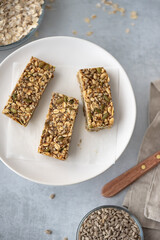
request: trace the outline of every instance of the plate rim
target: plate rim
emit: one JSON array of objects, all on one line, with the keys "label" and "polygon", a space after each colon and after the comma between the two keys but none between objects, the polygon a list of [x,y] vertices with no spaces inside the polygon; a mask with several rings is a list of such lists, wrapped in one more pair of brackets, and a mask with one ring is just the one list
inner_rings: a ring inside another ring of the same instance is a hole
[{"label": "plate rim", "polygon": [[[137,108],[136,104],[135,95],[129,78],[126,72],[122,66],[116,58],[107,51],[107,50],[100,46],[90,41],[80,38],[68,36],[49,36],[51,37],[46,37],[35,40],[25,44],[8,55],[0,64],[0,69],[4,62],[6,61],[13,55],[18,52],[25,47],[33,44],[34,43],[42,41],[48,39],[60,39],[64,38],[76,40],[77,41],[78,40],[88,43],[86,44],[91,44],[96,47],[104,51],[113,59],[114,59],[121,69],[126,76],[127,77],[129,86],[132,92],[133,97],[134,107],[133,112],[134,112],[132,129],[130,129],[130,137],[129,137],[125,147],[122,149],[121,150],[116,158],[115,162],[118,160],[127,147],[131,139],[135,127],[137,114]],[[79,181],[77,180],[72,183],[68,183],[58,184],[48,183],[44,181],[32,179],[32,177],[29,177],[22,174],[18,171],[13,168],[1,157],[1,152],[0,154],[0,159],[5,166],[6,166],[15,173],[25,179],[29,180],[29,181],[45,185],[56,186],[64,186],[76,184],[88,181],[97,177],[101,174],[108,170],[113,164],[108,168],[107,169],[103,169],[103,171],[98,172],[95,176],[87,178],[87,179]]]}]

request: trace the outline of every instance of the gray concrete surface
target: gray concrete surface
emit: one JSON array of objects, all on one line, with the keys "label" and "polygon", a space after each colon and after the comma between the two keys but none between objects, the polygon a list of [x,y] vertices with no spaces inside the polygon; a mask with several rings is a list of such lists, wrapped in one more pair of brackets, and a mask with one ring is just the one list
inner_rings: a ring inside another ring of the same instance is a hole
[{"label": "gray concrete surface", "polygon": [[[46,10],[44,19],[39,29],[39,38],[50,36],[62,35],[73,36],[72,30],[76,30],[78,34],[75,36],[89,40],[101,46],[113,55],[122,65],[126,71],[130,79],[135,94],[137,105],[137,119],[134,132],[130,142],[126,149],[115,165],[99,176],[89,181],[71,186],[59,187],[55,187],[40,185],[26,180],[18,176],[0,162],[0,240],[60,240],[67,236],[69,240],[75,240],[76,229],[81,219],[87,212],[93,208],[103,204],[116,204],[121,205],[125,196],[126,190],[122,192],[113,198],[109,199],[103,198],[100,194],[101,188],[105,183],[136,164],[136,159],[139,149],[147,124],[147,108],[149,97],[149,90],[150,82],[160,78],[160,0],[143,0],[139,1],[117,0],[116,3],[125,8],[127,13],[122,18],[119,13],[111,15],[106,12],[111,11],[109,7],[104,11],[100,8],[94,7],[99,0],[56,0],[51,10]],[[92,21],[92,27],[89,28],[83,19],[92,15],[96,14],[97,18]],[[1,61],[16,49],[12,49],[4,52],[0,52],[0,61]],[[139,16],[137,20],[133,20],[129,17],[131,11],[137,11]],[[44,232],[45,228],[53,230],[53,234],[48,236]],[[51,193],[56,193],[56,198],[52,201],[49,197]],[[85,33],[89,31],[93,31],[93,35],[89,37]],[[124,33],[126,28],[131,29],[128,34]],[[35,35],[28,42],[35,40]],[[135,26],[130,25],[134,22]]]}]

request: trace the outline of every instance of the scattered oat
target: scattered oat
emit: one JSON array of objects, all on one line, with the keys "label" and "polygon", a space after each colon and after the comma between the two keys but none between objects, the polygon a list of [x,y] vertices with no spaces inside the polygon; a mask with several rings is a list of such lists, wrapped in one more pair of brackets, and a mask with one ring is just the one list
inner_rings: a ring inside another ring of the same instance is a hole
[{"label": "scattered oat", "polygon": [[108,1],[104,0],[103,3],[106,5],[110,5],[111,6],[113,4],[112,1]]},{"label": "scattered oat", "polygon": [[131,32],[130,31],[130,29],[128,28],[124,31],[127,33]]},{"label": "scattered oat", "polygon": [[96,6],[97,8],[101,8],[101,4],[99,3],[97,3]]},{"label": "scattered oat", "polygon": [[113,10],[114,8],[116,12],[121,12],[122,14],[123,17],[125,13],[125,9],[121,7],[120,8],[118,4],[112,4]]},{"label": "scattered oat", "polygon": [[97,17],[95,14],[90,17],[93,19],[97,18]]},{"label": "scattered oat", "polygon": [[46,232],[44,233],[51,235],[52,233],[52,231],[48,229],[44,231]]},{"label": "scattered oat", "polygon": [[45,8],[49,10],[52,9],[52,6],[48,4],[48,5],[45,6]]},{"label": "scattered oat", "polygon": [[39,35],[39,32],[37,30],[34,35],[36,37],[40,36]]},{"label": "scattered oat", "polygon": [[68,240],[67,236],[65,239],[64,237],[64,240]]},{"label": "scattered oat", "polygon": [[80,139],[80,144],[82,141],[82,139]]},{"label": "scattered oat", "polygon": [[[112,7],[113,9],[113,11],[109,11],[108,13],[110,14],[114,14],[118,12],[121,12],[121,15],[124,16],[125,14],[125,9],[123,7],[119,7],[119,5],[115,3],[114,3],[111,1],[103,0],[101,1],[106,7],[107,5]],[[105,10],[107,9],[103,7]]]},{"label": "scattered oat", "polygon": [[112,14],[114,14],[118,11],[116,10],[112,11],[107,12],[111,15]]},{"label": "scattered oat", "polygon": [[118,11],[122,13],[121,14],[123,17],[125,14],[125,9],[123,8],[119,8]]},{"label": "scattered oat", "polygon": [[130,17],[132,19],[137,19],[138,17],[137,12],[136,11],[132,11]]},{"label": "scattered oat", "polygon": [[50,3],[52,3],[56,0],[49,0]]},{"label": "scattered oat", "polygon": [[55,198],[55,194],[51,194],[50,197],[50,199],[54,199]]},{"label": "scattered oat", "polygon": [[77,35],[77,31],[75,29],[74,31],[73,29],[72,34]]},{"label": "scattered oat", "polygon": [[89,36],[90,36],[94,33],[91,31],[86,33],[88,37]]},{"label": "scattered oat", "polygon": [[132,26],[136,25],[134,24],[136,23],[131,23]]},{"label": "scattered oat", "polygon": [[85,18],[84,20],[86,23],[90,23],[90,19],[89,18]]}]

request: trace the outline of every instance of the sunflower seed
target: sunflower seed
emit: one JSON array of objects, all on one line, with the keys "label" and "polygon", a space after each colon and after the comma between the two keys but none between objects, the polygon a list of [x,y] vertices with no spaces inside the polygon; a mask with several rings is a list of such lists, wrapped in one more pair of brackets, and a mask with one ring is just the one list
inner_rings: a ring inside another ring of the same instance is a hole
[{"label": "sunflower seed", "polygon": [[55,194],[51,194],[50,197],[50,199],[54,199],[55,198]]},{"label": "sunflower seed", "polygon": [[129,214],[123,210],[121,210],[114,208],[102,208],[100,209],[95,211],[90,214],[84,221],[81,226],[79,233],[79,240],[88,240],[93,239],[104,240],[141,240],[139,228],[135,221],[131,218]]},{"label": "sunflower seed", "polygon": [[52,233],[52,231],[48,229],[44,231],[46,232],[44,233],[51,235]]}]

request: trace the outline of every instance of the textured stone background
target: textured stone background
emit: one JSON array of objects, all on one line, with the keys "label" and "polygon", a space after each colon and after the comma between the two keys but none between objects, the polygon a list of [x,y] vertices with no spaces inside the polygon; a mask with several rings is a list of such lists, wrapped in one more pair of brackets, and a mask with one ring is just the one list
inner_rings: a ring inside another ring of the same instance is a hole
[{"label": "textured stone background", "polygon": [[[73,36],[72,30],[76,30],[78,34],[75,36],[89,40],[101,46],[113,55],[122,65],[126,71],[130,79],[135,94],[137,105],[137,119],[135,129],[131,141],[126,149],[115,165],[99,176],[89,181],[71,186],[59,187],[43,186],[26,180],[18,176],[0,162],[0,240],[44,240],[49,239],[60,240],[67,236],[71,240],[75,240],[76,229],[81,219],[87,212],[93,208],[103,204],[115,204],[122,205],[126,190],[111,199],[103,198],[100,194],[101,188],[105,183],[136,164],[136,159],[141,141],[147,126],[147,108],[149,97],[149,91],[150,81],[160,79],[160,1],[156,0],[152,1],[148,0],[136,0],[132,1],[126,0],[116,0],[118,4],[126,9],[125,17],[121,17],[119,13],[112,15],[108,15],[109,7],[106,12],[96,7],[97,0],[56,0],[51,10],[46,10],[43,22],[39,29],[39,34],[38,38],[61,35]],[[84,17],[89,17],[93,14],[96,14],[98,18],[93,20],[91,29],[84,21]],[[0,61],[1,61],[16,49],[0,52]],[[129,17],[131,11],[137,11],[139,16],[137,20],[133,20]],[[53,229],[53,234],[49,236],[44,233],[44,229]],[[55,200],[50,200],[49,195],[54,192],[56,196]],[[93,35],[89,37],[85,33],[89,31],[94,31]],[[125,33],[126,28],[130,28],[130,33]],[[35,40],[35,35],[28,42]],[[135,21],[135,26],[130,25]]]}]

